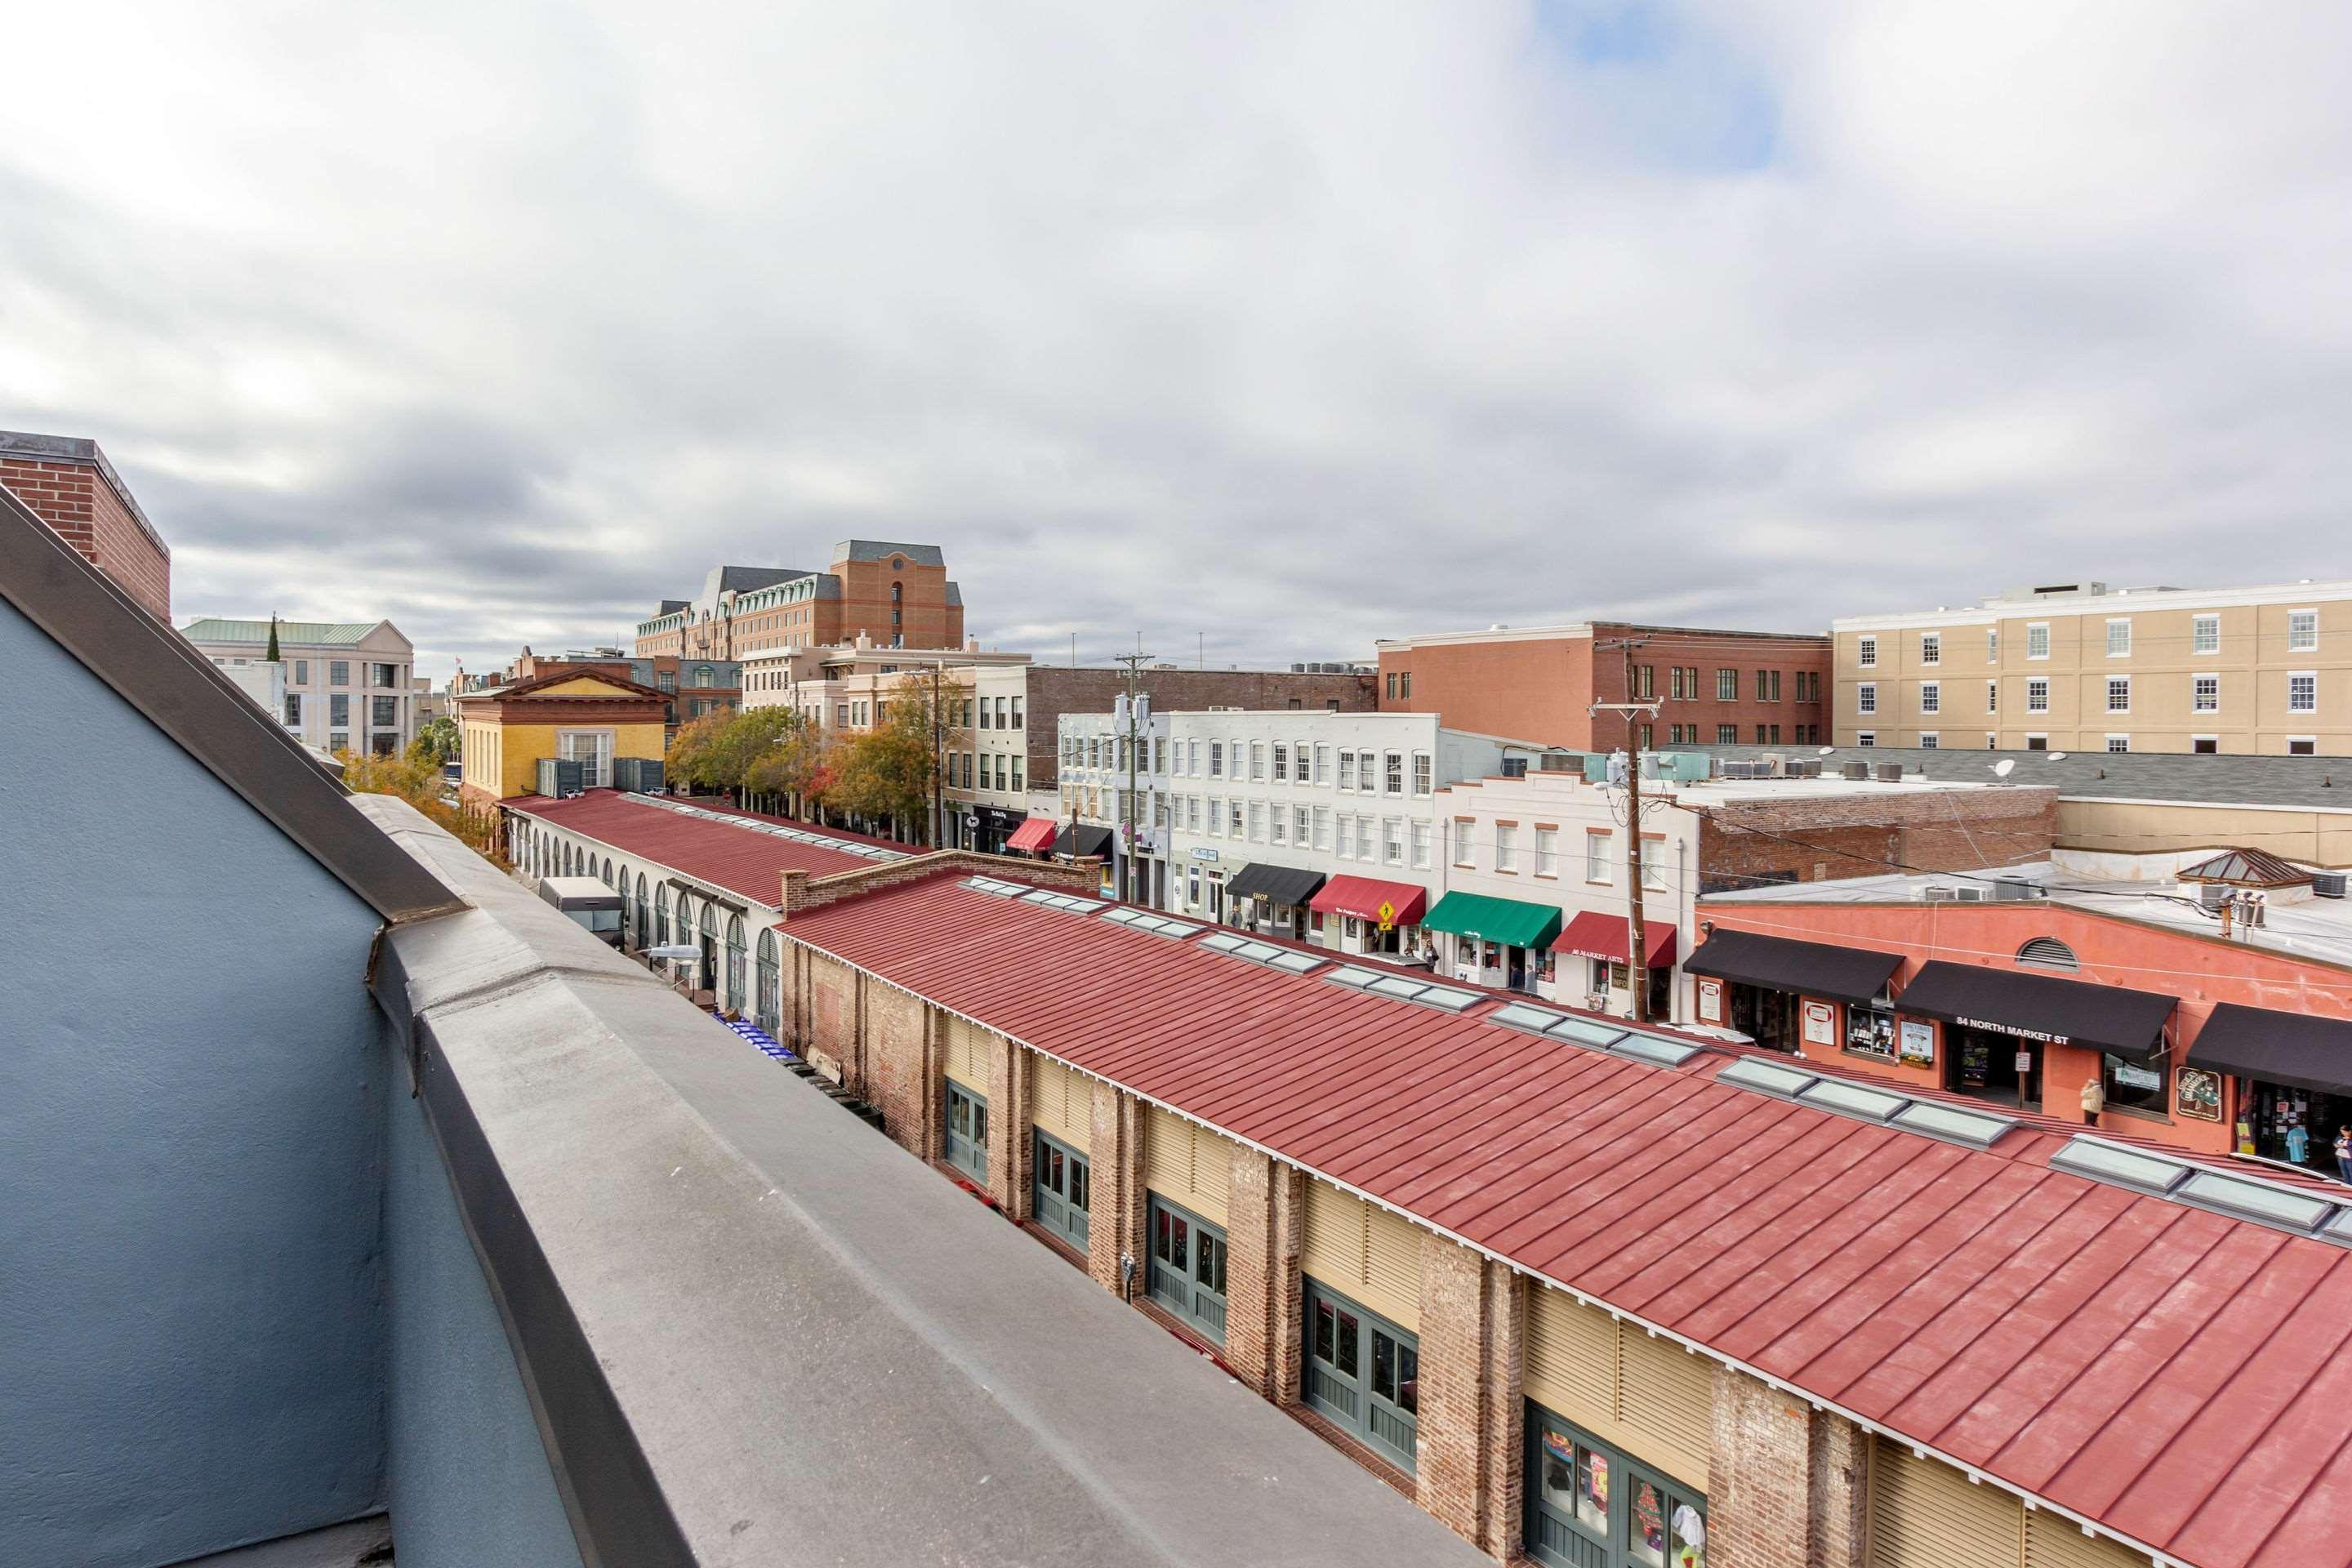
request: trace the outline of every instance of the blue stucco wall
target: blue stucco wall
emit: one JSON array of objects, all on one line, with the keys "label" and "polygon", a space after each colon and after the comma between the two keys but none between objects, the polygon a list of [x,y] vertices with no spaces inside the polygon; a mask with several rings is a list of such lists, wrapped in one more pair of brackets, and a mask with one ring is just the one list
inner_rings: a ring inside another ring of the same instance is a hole
[{"label": "blue stucco wall", "polygon": [[145,1567],[366,1513],[383,1501],[384,1299],[380,1241],[386,1079],[377,1016],[362,985],[375,914],[5,603],[0,605],[0,875],[11,914],[0,941],[0,1568]]},{"label": "blue stucco wall", "polygon": [[[580,1568],[581,1559],[499,1316],[461,1222],[457,1202],[418,1102],[403,1091],[389,1100],[386,1253],[393,1315],[389,1359],[389,1499],[400,1568]],[[388,1068],[394,1083],[404,1081],[405,1064],[393,1062]]]}]

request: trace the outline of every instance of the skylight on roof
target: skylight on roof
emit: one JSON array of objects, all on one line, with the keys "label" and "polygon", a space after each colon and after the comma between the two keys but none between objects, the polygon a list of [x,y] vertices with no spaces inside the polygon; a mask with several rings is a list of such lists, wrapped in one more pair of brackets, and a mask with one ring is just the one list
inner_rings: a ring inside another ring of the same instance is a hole
[{"label": "skylight on roof", "polygon": [[1803,1103],[1827,1107],[1870,1121],[1887,1121],[1910,1103],[1908,1097],[1840,1079],[1822,1078],[1816,1079],[1798,1096]]},{"label": "skylight on roof", "polygon": [[2158,1195],[2168,1194],[2187,1175],[2189,1168],[2182,1163],[2077,1136],[2053,1155],[2050,1163],[2053,1167]]},{"label": "skylight on roof", "polygon": [[1930,1101],[1914,1100],[1891,1119],[1894,1125],[1979,1149],[1988,1148],[2017,1125],[2014,1119],[1971,1111]]},{"label": "skylight on roof", "polygon": [[1087,900],[1059,892],[1050,889],[1028,889],[1016,895],[1025,900],[1076,913],[1093,913],[1107,907],[1102,901]]},{"label": "skylight on roof", "polygon": [[1595,1021],[1561,1014],[1559,1020],[1548,1032],[1553,1037],[1600,1048],[1610,1048],[1624,1038],[1629,1031]]},{"label": "skylight on roof", "polygon": [[1148,910],[1124,906],[1115,906],[1104,911],[1102,919],[1130,928],[1177,940],[1194,935],[1202,927],[1160,916]]},{"label": "skylight on roof", "polygon": [[1659,1037],[1629,1032],[1613,1040],[1607,1047],[1612,1053],[1664,1067],[1679,1067],[1704,1048],[1696,1045]]},{"label": "skylight on roof", "polygon": [[1750,1058],[1744,1058],[1724,1068],[1717,1076],[1718,1080],[1792,1099],[1819,1079],[1820,1076]]},{"label": "skylight on roof", "polygon": [[1342,964],[1325,976],[1328,980],[1355,988],[1365,988],[1382,976],[1379,972],[1354,965]]},{"label": "skylight on roof", "polygon": [[2316,1229],[2337,1213],[2336,1205],[2319,1196],[2294,1192],[2269,1184],[2207,1171],[2198,1171],[2190,1174],[2173,1195],[2208,1205],[2242,1217],[2306,1231]]},{"label": "skylight on roof", "polygon": [[975,876],[965,879],[962,885],[966,888],[1001,897],[1016,898],[1023,896],[1028,889],[1022,885],[985,877]]},{"label": "skylight on roof", "polygon": [[1555,1024],[1566,1021],[1566,1015],[1518,1003],[1510,1003],[1486,1016],[1491,1021],[1539,1033],[1549,1031]]},{"label": "skylight on roof", "polygon": [[[1295,974],[1307,973],[1330,961],[1316,953],[1291,949],[1229,931],[1219,931],[1202,938],[1199,945],[1242,960]],[[1197,927],[1181,927],[1181,934],[1189,935]]]}]

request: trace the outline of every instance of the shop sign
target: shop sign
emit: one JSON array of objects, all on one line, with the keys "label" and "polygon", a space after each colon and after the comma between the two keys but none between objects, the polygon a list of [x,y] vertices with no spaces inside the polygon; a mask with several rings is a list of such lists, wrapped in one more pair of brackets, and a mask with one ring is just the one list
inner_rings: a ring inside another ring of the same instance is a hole
[{"label": "shop sign", "polygon": [[1956,1016],[1950,1022],[1965,1027],[2003,1034],[2015,1037],[2055,1045],[2071,1044],[2071,1037],[2024,1028],[2000,1022]]},{"label": "shop sign", "polygon": [[1835,1041],[1835,1007],[1831,1004],[1816,1001],[1808,1001],[1803,1004],[1803,1037],[1806,1043],[1833,1047]]},{"label": "shop sign", "polygon": [[2212,1121],[2221,1120],[2220,1075],[2206,1069],[2181,1068],[2176,1074],[2176,1112],[2184,1117]]},{"label": "shop sign", "polygon": [[1702,1021],[1719,1026],[1723,1023],[1723,988],[1721,980],[1701,976],[1696,982],[1696,1003],[1698,1014]]},{"label": "shop sign", "polygon": [[1935,1059],[1933,1026],[1926,1022],[1906,1019],[1901,1023],[1899,1053],[1901,1060],[1906,1063],[1932,1066]]},{"label": "shop sign", "polygon": [[1196,861],[1213,862],[1219,859],[1219,851],[1209,847],[1194,847],[1190,851],[1191,858]]},{"label": "shop sign", "polygon": [[2111,1069],[2114,1081],[2120,1086],[2138,1089],[2161,1089],[2163,1083],[2163,1075],[2160,1070],[2132,1063],[2117,1060]]}]

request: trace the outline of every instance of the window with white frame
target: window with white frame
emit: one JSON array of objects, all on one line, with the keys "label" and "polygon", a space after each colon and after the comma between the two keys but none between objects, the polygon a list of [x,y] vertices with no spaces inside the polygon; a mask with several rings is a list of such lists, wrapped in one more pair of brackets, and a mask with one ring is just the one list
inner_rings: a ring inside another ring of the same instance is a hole
[{"label": "window with white frame", "polygon": [[1857,639],[1857,662],[1862,668],[1874,668],[1877,663],[1877,638],[1874,636],[1863,636]]},{"label": "window with white frame", "polygon": [[2105,624],[2105,647],[2107,658],[2126,657],[2131,653],[2132,624],[2129,618],[2110,618]]},{"label": "window with white frame", "polygon": [[1228,836],[1236,839],[1243,838],[1244,831],[1244,805],[1242,801],[1234,800],[1227,802],[1227,817]]},{"label": "window with white frame", "polygon": [[1429,869],[1431,864],[1433,829],[1428,823],[1417,820],[1411,824],[1412,865],[1416,868]]},{"label": "window with white frame", "polygon": [[2200,673],[2192,676],[2192,710],[2198,713],[2219,711],[2220,682],[2218,673]]},{"label": "window with white frame", "polygon": [[1378,758],[1375,752],[1368,751],[1358,753],[1358,787],[1360,793],[1371,794],[1376,792]]},{"label": "window with white frame", "polygon": [[1858,684],[1856,690],[1857,703],[1857,711],[1864,714],[1874,714],[1876,710],[1876,687],[1874,682],[1864,682]]},{"label": "window with white frame", "polygon": [[2130,750],[2129,738],[2128,734],[2107,734],[2105,738],[2105,751],[2110,753],[2127,753]]},{"label": "window with white frame", "polygon": [[1288,745],[1283,742],[1274,742],[1272,748],[1272,783],[1288,783]]},{"label": "window with white frame", "polygon": [[1922,749],[1939,749],[1938,732],[1926,731],[1919,734],[1916,744]]},{"label": "window with white frame", "polygon": [[1537,876],[1556,877],[1558,873],[1557,858],[1557,845],[1558,832],[1556,828],[1538,826],[1534,831],[1534,871]]},{"label": "window with white frame", "polygon": [[1494,827],[1495,871],[1506,873],[1517,872],[1517,828],[1515,824],[1497,822]]},{"label": "window with white frame", "polygon": [[1254,742],[1249,744],[1249,778],[1255,782],[1265,779],[1266,749],[1265,742]]},{"label": "window with white frame", "polygon": [[1987,640],[1987,655],[1988,662],[1997,664],[1999,660],[1999,636],[1997,628],[1988,628],[1986,633]]},{"label": "window with white frame", "polygon": [[1384,754],[1384,773],[1385,793],[1391,795],[1399,795],[1404,793],[1403,753],[1391,752]]},{"label": "window with white frame", "polygon": [[1313,750],[1314,763],[1312,783],[1318,786],[1327,784],[1330,778],[1330,749],[1328,745],[1318,743]]},{"label": "window with white frame", "polygon": [[1344,792],[1352,792],[1355,786],[1355,754],[1353,751],[1343,749],[1338,752],[1338,788]]},{"label": "window with white frame", "polygon": [[1920,647],[1920,658],[1922,665],[1936,665],[1940,663],[1941,647],[1940,633],[1922,633]]},{"label": "window with white frame", "polygon": [[1223,742],[1210,741],[1208,777],[1223,777],[1224,755]]},{"label": "window with white frame", "polygon": [[1221,797],[1207,797],[1207,818],[1205,831],[1211,836],[1223,837],[1224,825],[1224,803]]},{"label": "window with white frame", "polygon": [[1474,866],[1474,822],[1457,818],[1452,824],[1452,860],[1454,865],[1466,868]]},{"label": "window with white frame", "polygon": [[1927,680],[1920,685],[1920,712],[1929,714],[1940,712],[1940,682]]},{"label": "window with white frame", "polygon": [[1658,890],[1665,888],[1664,870],[1664,846],[1654,837],[1645,836],[1640,840],[1638,850],[1643,888],[1646,890]]},{"label": "window with white frame", "polygon": [[2050,626],[2048,623],[2032,623],[2027,626],[2027,658],[2032,659],[2047,659],[2050,656]]},{"label": "window with white frame", "polygon": [[2220,616],[2216,614],[2202,614],[2192,617],[2192,654],[2216,654],[2220,647]]},{"label": "window with white frame", "polygon": [[1317,851],[1328,852],[1331,847],[1330,808],[1318,805],[1313,809],[1313,828],[1312,846]]},{"label": "window with white frame", "polygon": [[1201,774],[1202,761],[1202,742],[1196,738],[1188,742],[1186,747],[1187,757],[1186,773],[1197,776]]},{"label": "window with white frame", "polygon": [[1401,866],[1404,863],[1404,837],[1402,818],[1388,817],[1382,821],[1383,848],[1383,859],[1387,865]]},{"label": "window with white frame", "polygon": [[1990,713],[1998,711],[1999,684],[1997,680],[1987,681],[1986,699],[1986,711]]},{"label": "window with white frame", "polygon": [[2315,651],[2318,646],[2318,610],[2314,608],[2290,610],[2288,620],[2288,651]]},{"label": "window with white frame", "polygon": [[1612,880],[1612,864],[1611,850],[1613,835],[1603,830],[1588,830],[1585,838],[1585,858],[1584,878],[1589,882],[1606,883]]},{"label": "window with white frame", "polygon": [[1875,748],[1875,731],[1864,731],[1857,732],[1855,745],[1860,748]]},{"label": "window with white frame", "polygon": [[2309,713],[2316,711],[2316,671],[2290,672],[2287,679],[2288,700],[2287,707],[2290,712]]},{"label": "window with white frame", "polygon": [[1309,809],[1304,806],[1291,807],[1292,824],[1292,841],[1302,848],[1309,844],[1311,818]]},{"label": "window with white frame", "polygon": [[1353,858],[1355,855],[1353,827],[1354,817],[1349,814],[1342,813],[1338,816],[1337,841],[1335,853],[1338,858],[1344,859]]},{"label": "window with white frame", "polygon": [[1430,753],[1415,752],[1413,756],[1413,794],[1417,796],[1430,796],[1433,791],[1433,760]]},{"label": "window with white frame", "polygon": [[2129,712],[2130,709],[2130,677],[2109,677],[2105,682],[2106,711],[2113,713]]},{"label": "window with white frame", "polygon": [[1375,837],[1375,821],[1371,816],[1360,815],[1356,818],[1357,838],[1360,858],[1369,860],[1378,858],[1378,847]]},{"label": "window with white frame", "polygon": [[2049,709],[2050,681],[2046,679],[2031,679],[2026,683],[2026,710],[2030,712],[2046,712]]},{"label": "window with white frame", "polygon": [[1202,797],[1197,795],[1186,796],[1186,819],[1188,831],[1199,832],[1202,828]]},{"label": "window with white frame", "polygon": [[1287,813],[1285,807],[1276,806],[1273,809],[1268,827],[1268,842],[1275,845],[1285,845],[1287,841]]}]

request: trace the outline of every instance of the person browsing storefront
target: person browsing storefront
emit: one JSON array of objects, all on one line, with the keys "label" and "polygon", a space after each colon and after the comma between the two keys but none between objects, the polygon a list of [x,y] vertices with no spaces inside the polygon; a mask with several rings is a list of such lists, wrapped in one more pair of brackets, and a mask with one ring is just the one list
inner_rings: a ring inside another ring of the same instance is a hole
[{"label": "person browsing storefront", "polygon": [[2080,1103],[2085,1125],[2097,1125],[2105,1106],[2105,1097],[2102,1083],[2098,1078],[2095,1077],[2085,1080],[2080,1094]]}]

